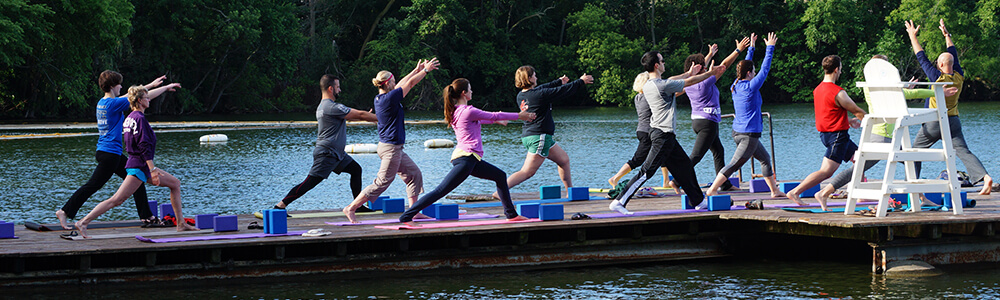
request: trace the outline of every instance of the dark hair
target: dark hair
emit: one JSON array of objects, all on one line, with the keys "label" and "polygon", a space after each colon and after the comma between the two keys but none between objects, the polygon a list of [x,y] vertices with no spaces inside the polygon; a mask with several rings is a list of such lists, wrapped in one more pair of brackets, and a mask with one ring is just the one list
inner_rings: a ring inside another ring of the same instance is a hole
[{"label": "dark hair", "polygon": [[822,62],[822,66],[825,74],[831,74],[835,72],[837,68],[841,67],[841,58],[836,55],[830,55],[823,58]]},{"label": "dark hair", "polygon": [[890,59],[885,55],[881,54],[875,54],[877,55],[873,55],[872,59],[881,59],[887,61]]},{"label": "dark hair", "polygon": [[737,62],[736,70],[737,80],[741,80],[745,79],[748,75],[748,74],[753,68],[753,62],[750,60],[743,60],[738,63]]},{"label": "dark hair", "polygon": [[330,87],[334,86],[335,81],[339,81],[340,80],[337,76],[329,74],[324,74],[321,78],[319,82],[321,89],[321,90],[325,92]]},{"label": "dark hair", "polygon": [[[705,66],[705,57],[703,54],[697,53],[696,54],[692,54],[687,57],[684,62],[684,72],[688,71],[691,67],[691,66],[695,64]],[[703,71],[708,69],[705,68],[701,69],[703,70]]]},{"label": "dark hair", "polygon": [[104,70],[99,76],[99,86],[104,93],[110,92],[112,88],[122,83],[123,79],[122,75],[117,72],[109,70]]},{"label": "dark hair", "polygon": [[456,103],[455,99],[459,98],[462,92],[469,90],[470,84],[468,80],[464,78],[458,78],[453,80],[451,84],[445,87],[443,91],[444,113],[446,121],[449,127],[453,126],[451,124],[454,119],[454,113],[456,109],[455,103]]},{"label": "dark hair", "polygon": [[533,87],[531,82],[530,77],[535,74],[535,69],[529,65],[519,67],[516,71],[515,76],[515,87],[522,89],[528,89]]},{"label": "dark hair", "polygon": [[657,51],[650,51],[645,53],[642,57],[640,62],[643,67],[645,71],[650,72],[655,71],[656,65],[661,62],[659,57],[660,53]]}]

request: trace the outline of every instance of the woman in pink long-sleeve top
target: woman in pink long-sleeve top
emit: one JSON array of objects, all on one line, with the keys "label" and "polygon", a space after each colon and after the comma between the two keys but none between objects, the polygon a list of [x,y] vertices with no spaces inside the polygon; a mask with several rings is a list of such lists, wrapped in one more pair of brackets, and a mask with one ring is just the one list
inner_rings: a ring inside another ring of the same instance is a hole
[{"label": "woman in pink long-sleeve top", "polygon": [[527,219],[517,214],[511,200],[506,180],[506,173],[482,159],[484,154],[481,133],[481,124],[499,123],[506,126],[508,120],[533,120],[536,114],[523,111],[519,113],[487,112],[478,109],[468,104],[473,94],[469,81],[464,78],[458,78],[443,90],[445,117],[450,127],[454,129],[458,143],[452,155],[453,168],[436,188],[420,197],[418,201],[402,214],[399,220],[412,226],[417,226],[411,220],[423,209],[429,206],[450,192],[471,175],[476,177],[494,181],[497,186],[497,190],[504,208],[505,216],[510,221]]}]

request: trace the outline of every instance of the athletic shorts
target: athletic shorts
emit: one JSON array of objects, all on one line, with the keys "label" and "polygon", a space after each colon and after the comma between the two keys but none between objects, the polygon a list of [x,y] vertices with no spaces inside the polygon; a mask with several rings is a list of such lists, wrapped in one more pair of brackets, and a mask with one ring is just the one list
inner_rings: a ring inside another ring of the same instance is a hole
[{"label": "athletic shorts", "polygon": [[131,175],[134,176],[143,182],[147,182],[147,178],[146,174],[142,169],[138,168],[127,168],[126,171],[127,175]]},{"label": "athletic shorts", "polygon": [[[319,146],[314,148],[313,157],[314,157],[314,161],[309,173],[310,176],[320,177],[324,179],[328,178],[331,172],[338,174],[340,174],[354,159],[348,155],[341,153],[336,153],[325,147]],[[340,154],[342,158],[338,158],[338,154]]]},{"label": "athletic shorts", "polygon": [[522,137],[522,143],[527,150],[527,154],[535,154],[547,158],[549,154],[550,149],[556,144],[552,136],[547,134],[543,134],[539,135],[535,135],[524,137]]},{"label": "athletic shorts", "polygon": [[850,138],[846,129],[841,131],[831,132],[821,132],[821,139],[827,150],[824,156],[838,163],[850,161],[858,147]]}]

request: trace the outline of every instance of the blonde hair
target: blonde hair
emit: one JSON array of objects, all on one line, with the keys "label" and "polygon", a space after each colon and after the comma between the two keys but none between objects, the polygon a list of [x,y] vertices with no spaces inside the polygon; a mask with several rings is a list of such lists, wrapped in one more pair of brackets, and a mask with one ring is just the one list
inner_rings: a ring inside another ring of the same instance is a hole
[{"label": "blonde hair", "polygon": [[388,71],[384,70],[378,73],[375,78],[371,79],[374,86],[379,88],[381,89],[385,87],[389,80],[392,76],[392,73]]},{"label": "blonde hair", "polygon": [[636,77],[632,87],[633,90],[639,93],[643,93],[643,87],[648,80],[650,75],[646,72],[640,72]]},{"label": "blonde hair", "polygon": [[139,100],[147,96],[148,90],[144,86],[137,85],[129,87],[127,94],[129,105],[132,110],[138,110],[140,104]]},{"label": "blonde hair", "polygon": [[535,74],[535,70],[531,65],[526,65],[518,68],[515,74],[515,86],[520,89],[528,89],[533,87],[533,86],[530,80],[530,77]]}]

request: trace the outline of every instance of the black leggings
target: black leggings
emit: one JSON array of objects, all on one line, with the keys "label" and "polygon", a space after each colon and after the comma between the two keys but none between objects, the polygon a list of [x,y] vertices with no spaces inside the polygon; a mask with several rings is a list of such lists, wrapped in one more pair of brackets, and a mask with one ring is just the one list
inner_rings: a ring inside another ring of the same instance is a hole
[{"label": "black leggings", "polygon": [[637,131],[636,135],[639,142],[638,146],[633,156],[627,163],[630,169],[635,169],[642,165],[648,155],[650,149],[651,143],[650,136],[648,132]]},{"label": "black leggings", "polygon": [[399,217],[400,222],[407,222],[411,221],[415,215],[435,202],[453,190],[471,175],[480,178],[490,180],[495,182],[497,187],[497,192],[501,199],[505,215],[509,219],[519,216],[511,200],[506,180],[507,175],[500,169],[485,161],[481,161],[472,156],[463,156],[452,160],[453,167],[440,184],[433,190],[425,194],[412,206]]},{"label": "black leggings", "polygon": [[651,143],[650,151],[639,172],[630,180],[625,192],[621,193],[617,198],[624,207],[635,193],[661,166],[666,167],[674,174],[674,180],[688,196],[688,200],[692,207],[702,203],[704,195],[700,187],[690,160],[688,156],[677,141],[673,132],[664,132],[655,128],[650,131]]},{"label": "black leggings", "polygon": [[[126,177],[125,165],[127,160],[126,156],[121,154],[117,154],[101,151],[96,151],[95,157],[98,164],[89,180],[74,193],[62,208],[68,219],[74,219],[80,208],[89,198],[106,184],[110,179],[112,175],[116,175],[123,179]],[[142,219],[148,219],[152,216],[152,212],[149,207],[147,195],[144,185],[140,185],[133,195],[139,217]]]},{"label": "black leggings", "polygon": [[[719,136],[719,123],[708,119],[692,119],[692,128],[697,137],[693,148],[689,157],[693,166],[697,165],[708,151],[711,150],[713,156],[714,162],[715,173],[719,173],[726,164],[724,155],[725,150]],[[728,180],[723,183],[721,189],[728,190],[732,185]]]},{"label": "black leggings", "polygon": [[[317,176],[308,175],[306,179],[301,183],[292,188],[285,197],[280,201],[286,205],[286,206],[302,196],[325,179]],[[362,167],[355,161],[353,161],[341,171],[335,173],[340,174],[345,172],[351,175],[350,184],[354,200],[360,194],[362,187]]]}]

